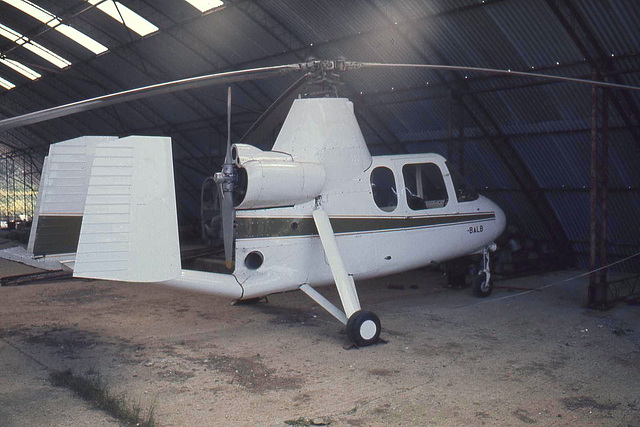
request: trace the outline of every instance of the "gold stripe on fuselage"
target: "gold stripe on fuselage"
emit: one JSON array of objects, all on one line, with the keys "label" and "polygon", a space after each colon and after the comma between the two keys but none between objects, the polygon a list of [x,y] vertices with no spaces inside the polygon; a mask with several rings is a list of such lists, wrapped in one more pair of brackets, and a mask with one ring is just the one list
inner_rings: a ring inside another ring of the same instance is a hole
[{"label": "gold stripe on fuselage", "polygon": [[[330,221],[334,231],[337,235],[344,234],[396,231],[455,225],[495,220],[495,213],[491,212],[480,213],[411,217],[331,217]],[[235,231],[236,239],[243,239],[277,237],[306,237],[319,235],[312,217],[249,217],[237,216],[236,221],[237,226]]]}]

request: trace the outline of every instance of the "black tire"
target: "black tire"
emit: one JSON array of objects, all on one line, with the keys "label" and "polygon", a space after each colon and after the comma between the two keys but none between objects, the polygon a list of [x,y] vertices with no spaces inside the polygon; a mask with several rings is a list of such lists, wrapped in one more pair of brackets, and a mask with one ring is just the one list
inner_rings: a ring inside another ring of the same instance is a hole
[{"label": "black tire", "polygon": [[487,297],[492,293],[493,287],[493,283],[491,279],[487,284],[487,276],[485,272],[481,272],[474,276],[472,285],[473,293],[478,297]]},{"label": "black tire", "polygon": [[[346,329],[348,337],[359,347],[369,346],[378,342],[381,330],[381,324],[379,318],[374,313],[367,311],[361,310],[352,314],[347,323]],[[375,325],[375,331],[373,328]]]}]

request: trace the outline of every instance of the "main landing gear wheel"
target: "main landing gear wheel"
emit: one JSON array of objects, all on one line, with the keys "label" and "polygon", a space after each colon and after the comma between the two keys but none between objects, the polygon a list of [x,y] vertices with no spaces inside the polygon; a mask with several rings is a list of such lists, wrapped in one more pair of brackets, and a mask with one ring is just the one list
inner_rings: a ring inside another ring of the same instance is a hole
[{"label": "main landing gear wheel", "polygon": [[381,324],[379,318],[373,313],[368,311],[360,310],[351,315],[347,322],[346,329],[348,337],[358,346],[363,347],[378,343],[381,329]]},{"label": "main landing gear wheel", "polygon": [[483,271],[474,276],[472,286],[474,295],[481,297],[487,297],[491,294],[493,289],[493,285],[492,281],[487,279],[487,274]]}]

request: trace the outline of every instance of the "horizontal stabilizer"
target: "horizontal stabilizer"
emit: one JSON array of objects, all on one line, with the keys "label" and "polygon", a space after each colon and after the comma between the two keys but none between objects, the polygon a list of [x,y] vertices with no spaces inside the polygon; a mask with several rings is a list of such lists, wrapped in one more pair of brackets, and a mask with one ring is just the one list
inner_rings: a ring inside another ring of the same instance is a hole
[{"label": "horizontal stabilizer", "polygon": [[139,282],[157,282],[177,278],[181,272],[171,141],[168,137],[130,136],[122,139],[97,143],[87,194],[74,269],[74,277],[80,277]]}]

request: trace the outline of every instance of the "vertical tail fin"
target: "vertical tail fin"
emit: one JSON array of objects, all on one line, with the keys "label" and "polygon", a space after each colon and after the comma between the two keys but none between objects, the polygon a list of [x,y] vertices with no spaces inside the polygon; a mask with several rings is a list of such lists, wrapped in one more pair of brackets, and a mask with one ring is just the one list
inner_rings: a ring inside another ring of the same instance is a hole
[{"label": "vertical tail fin", "polygon": [[68,254],[72,257],[76,251],[95,151],[97,144],[116,140],[116,137],[82,137],[51,145],[43,166],[33,223],[27,251],[37,256],[52,256],[62,254]]},{"label": "vertical tail fin", "polygon": [[131,136],[114,141],[105,141],[97,144],[90,176],[79,239],[73,276],[127,281],[150,282],[162,281],[177,278],[181,272],[171,141],[168,137]]}]

